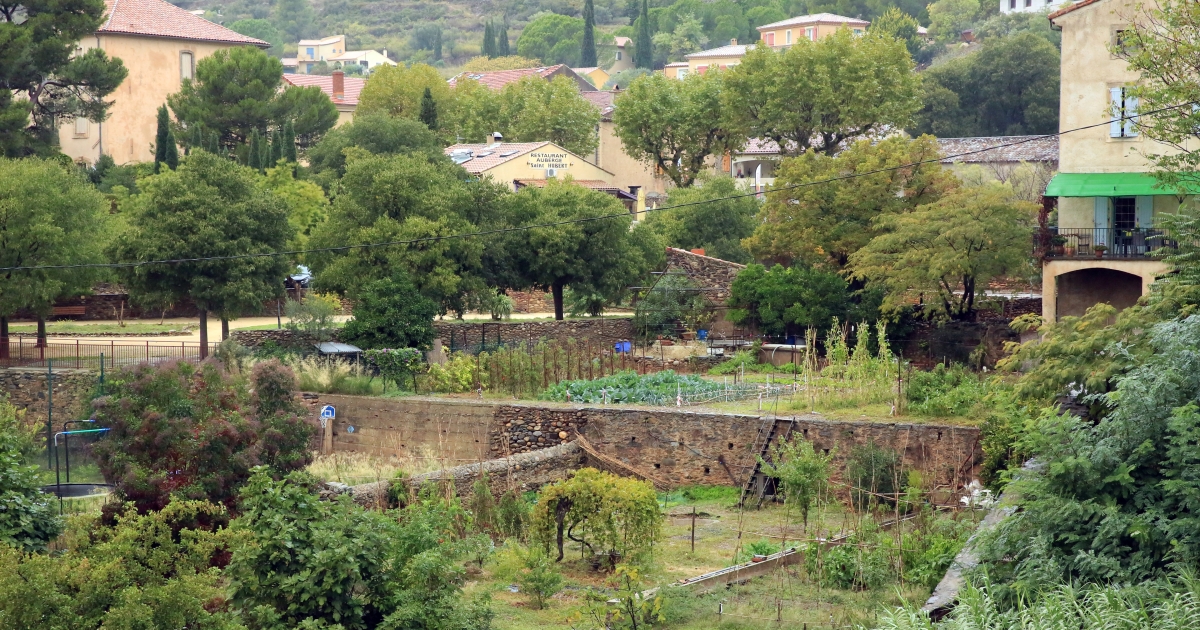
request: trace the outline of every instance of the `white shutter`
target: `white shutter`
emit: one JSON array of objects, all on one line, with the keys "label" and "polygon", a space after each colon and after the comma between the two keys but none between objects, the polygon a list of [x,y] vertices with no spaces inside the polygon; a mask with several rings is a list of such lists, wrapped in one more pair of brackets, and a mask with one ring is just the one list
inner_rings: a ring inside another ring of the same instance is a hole
[{"label": "white shutter", "polygon": [[1108,229],[1110,226],[1110,209],[1109,198],[1105,197],[1096,197],[1094,200],[1094,227],[1096,228],[1094,232],[1093,245],[1108,245],[1107,240]]},{"label": "white shutter", "polygon": [[1153,227],[1153,196],[1138,196],[1136,199],[1136,227],[1144,229]]},{"label": "white shutter", "polygon": [[1126,118],[1124,122],[1124,137],[1136,137],[1137,133],[1136,124],[1138,108],[1138,100],[1136,97],[1128,96],[1124,98],[1124,105],[1123,110]]},{"label": "white shutter", "polygon": [[1116,87],[1110,89],[1110,106],[1111,110],[1110,137],[1117,138],[1122,137],[1122,123],[1121,119],[1122,111],[1122,88]]}]

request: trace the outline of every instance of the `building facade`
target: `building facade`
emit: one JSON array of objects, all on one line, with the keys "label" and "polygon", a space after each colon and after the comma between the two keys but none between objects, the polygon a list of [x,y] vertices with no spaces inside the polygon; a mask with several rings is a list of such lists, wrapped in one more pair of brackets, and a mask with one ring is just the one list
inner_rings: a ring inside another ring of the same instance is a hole
[{"label": "building facade", "polygon": [[1050,322],[1061,316],[1080,315],[1093,305],[1104,301],[1120,309],[1134,304],[1167,267],[1150,252],[1175,244],[1170,234],[1160,227],[1161,216],[1177,211],[1183,198],[1179,192],[1161,187],[1150,173],[1152,165],[1145,156],[1172,152],[1172,148],[1144,137],[1134,122],[1139,104],[1128,93],[1128,88],[1141,77],[1112,52],[1112,46],[1138,15],[1139,5],[1135,0],[1083,0],[1049,15],[1052,24],[1062,30],[1060,130],[1064,132],[1060,137],[1059,174],[1050,182],[1045,195],[1057,201],[1058,223],[1043,265],[1043,316]]},{"label": "building facade", "polygon": [[474,175],[492,177],[494,181],[508,185],[515,190],[525,186],[540,186],[550,179],[571,179],[586,186],[597,188],[615,188],[614,174],[595,165],[551,142],[508,143],[497,137],[491,144],[456,144],[446,148],[443,152],[456,163]]},{"label": "building facade", "polygon": [[1051,11],[1061,7],[1066,4],[1070,4],[1073,0],[999,0],[999,4],[1000,12],[1004,14],[1015,13],[1031,13]]},{"label": "building facade", "polygon": [[703,74],[712,69],[727,68],[738,65],[747,52],[760,44],[776,50],[785,50],[801,40],[816,41],[843,29],[849,29],[856,34],[863,34],[870,25],[868,21],[827,13],[820,13],[795,17],[758,27],[760,41],[749,44],[741,44],[735,39],[722,46],[686,55],[686,66],[676,63],[666,65],[663,72],[669,77],[682,79],[689,74]]},{"label": "building facade", "polygon": [[316,86],[331,99],[338,111],[339,115],[336,127],[353,121],[360,94],[366,83],[366,79],[346,76],[343,71],[333,71],[332,76],[293,74],[284,74],[283,79],[286,85],[301,87]]},{"label": "building facade", "polygon": [[111,57],[121,59],[128,70],[127,79],[109,96],[112,102],[107,119],[98,123],[80,119],[64,122],[58,131],[62,151],[78,163],[94,164],[102,153],[108,154],[119,164],[153,160],[157,109],[167,101],[167,96],[179,91],[183,80],[193,78],[197,62],[217,51],[245,45],[269,48],[269,43],[242,35],[161,0],[106,0],[107,18],[97,32],[79,43],[79,51],[100,47]]}]

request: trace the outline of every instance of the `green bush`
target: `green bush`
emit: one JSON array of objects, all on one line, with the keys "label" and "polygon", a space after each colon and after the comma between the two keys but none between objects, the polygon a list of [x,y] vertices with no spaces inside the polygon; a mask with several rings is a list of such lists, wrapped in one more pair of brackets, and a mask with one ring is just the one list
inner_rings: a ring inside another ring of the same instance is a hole
[{"label": "green bush", "polygon": [[852,486],[850,492],[851,499],[855,506],[861,509],[875,506],[880,503],[894,505],[895,499],[884,498],[900,491],[899,482],[902,474],[900,454],[880,447],[873,442],[852,448],[845,464],[845,480]]},{"label": "green bush", "polygon": [[549,387],[538,397],[543,400],[565,401],[569,398],[571,402],[590,403],[602,403],[607,395],[608,403],[638,403],[661,404],[675,400],[677,394],[687,395],[708,394],[716,395],[725,388],[722,384],[695,376],[677,374],[671,370],[639,376],[634,370],[626,370],[606,377],[590,380],[565,381]]},{"label": "green bush", "polygon": [[289,330],[303,333],[312,339],[321,342],[329,341],[336,326],[334,318],[341,310],[341,302],[335,295],[309,292],[299,301],[288,299],[286,306],[286,314],[290,321],[287,325]]},{"label": "green bush", "polygon": [[709,370],[709,374],[716,375],[732,375],[742,373],[767,373],[784,372],[783,368],[777,367],[768,363],[759,363],[757,351],[739,350],[732,356]]},{"label": "green bush", "polygon": [[424,357],[420,350],[411,348],[385,349],[374,349],[365,351],[363,355],[366,360],[377,368],[383,380],[392,382],[399,388],[411,380],[415,386],[416,375],[425,368]]},{"label": "green bush", "polygon": [[472,391],[478,386],[482,386],[486,389],[488,384],[487,373],[479,367],[483,360],[464,353],[456,353],[451,355],[445,364],[430,363],[426,372],[418,377],[417,384],[418,391],[441,393],[462,393]]},{"label": "green bush", "polygon": [[939,363],[932,371],[914,371],[910,374],[906,394],[909,413],[931,417],[945,417],[964,416],[971,412],[973,407],[983,401],[989,390],[988,381],[958,364],[948,368]]},{"label": "green bush", "polygon": [[59,534],[62,524],[51,503],[50,496],[40,492],[37,466],[25,466],[24,447],[31,445],[30,435],[22,431],[14,408],[4,399],[5,413],[0,414],[0,542],[26,552],[45,550],[48,542]]},{"label": "green bush", "polygon": [[415,348],[428,351],[433,341],[434,335],[432,320],[438,313],[438,307],[434,302],[421,295],[408,277],[399,271],[394,276],[370,282],[354,295],[353,318],[345,323],[339,335],[341,341],[367,349],[384,348]]}]

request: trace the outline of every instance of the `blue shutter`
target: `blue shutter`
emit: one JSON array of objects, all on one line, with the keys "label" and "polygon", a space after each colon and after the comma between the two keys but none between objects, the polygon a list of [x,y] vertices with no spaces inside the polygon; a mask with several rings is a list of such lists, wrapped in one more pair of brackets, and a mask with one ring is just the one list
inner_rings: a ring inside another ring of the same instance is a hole
[{"label": "blue shutter", "polygon": [[1110,226],[1110,207],[1109,198],[1105,197],[1095,197],[1094,202],[1094,232],[1093,245],[1108,245],[1107,239],[1108,229]]},{"label": "blue shutter", "polygon": [[1110,88],[1110,106],[1111,110],[1110,127],[1110,137],[1117,138],[1122,137],[1122,123],[1121,119],[1122,105],[1122,89],[1118,87]]},{"label": "blue shutter", "polygon": [[1136,227],[1144,229],[1153,227],[1153,196],[1138,196],[1136,199]]},{"label": "blue shutter", "polygon": [[1124,137],[1135,137],[1138,135],[1135,123],[1137,119],[1138,101],[1136,97],[1129,96],[1125,97],[1123,110],[1126,117],[1124,124]]}]

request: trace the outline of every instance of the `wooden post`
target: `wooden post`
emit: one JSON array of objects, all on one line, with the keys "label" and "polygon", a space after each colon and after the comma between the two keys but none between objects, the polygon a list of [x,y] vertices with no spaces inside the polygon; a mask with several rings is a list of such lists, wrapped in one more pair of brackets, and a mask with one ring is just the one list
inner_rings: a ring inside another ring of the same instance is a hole
[{"label": "wooden post", "polygon": [[322,453],[326,455],[333,453],[333,419],[323,419],[323,430]]},{"label": "wooden post", "polygon": [[691,550],[693,554],[695,550],[695,522],[697,515],[695,506],[693,506],[693,511],[691,515]]}]

